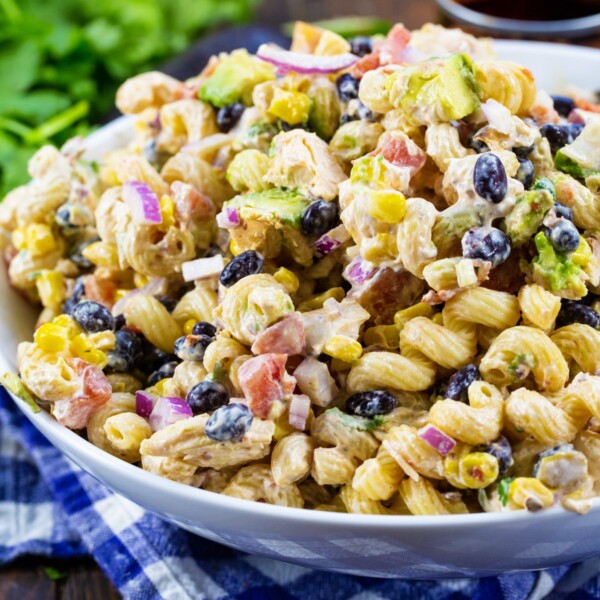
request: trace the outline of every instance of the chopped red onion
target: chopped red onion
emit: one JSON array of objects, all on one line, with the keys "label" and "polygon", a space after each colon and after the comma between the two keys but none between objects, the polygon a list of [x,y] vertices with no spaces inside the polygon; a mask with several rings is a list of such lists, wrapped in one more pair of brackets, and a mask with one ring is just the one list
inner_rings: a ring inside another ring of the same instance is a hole
[{"label": "chopped red onion", "polygon": [[289,424],[293,427],[301,431],[305,429],[308,416],[311,404],[310,398],[303,394],[299,395],[292,395],[292,399],[290,403],[289,412]]},{"label": "chopped red onion", "polygon": [[358,285],[362,284],[366,281],[374,276],[377,271],[377,268],[371,268],[368,263],[358,256],[347,267],[343,275],[350,283]]},{"label": "chopped red onion", "polygon": [[206,258],[202,258],[186,262],[182,264],[182,271],[183,279],[187,282],[211,277],[219,275],[222,271],[224,267],[223,255],[218,254],[214,256]]},{"label": "chopped red onion", "polygon": [[439,429],[431,425],[427,425],[419,431],[419,436],[439,453],[445,457],[453,450],[456,445],[456,441]]},{"label": "chopped red onion", "polygon": [[341,246],[341,242],[335,240],[328,236],[328,234],[323,234],[314,244],[314,246],[319,253],[323,255],[327,255],[333,252]]},{"label": "chopped red onion", "polygon": [[149,423],[154,431],[159,430],[180,420],[194,416],[191,409],[184,399],[173,397],[159,397],[156,401],[153,409],[149,417]]},{"label": "chopped red onion", "polygon": [[318,73],[323,74],[334,73],[348,68],[358,61],[358,57],[350,53],[346,53],[330,56],[318,56],[285,50],[266,44],[262,44],[258,49],[256,56],[265,61],[275,65],[282,74],[291,71],[298,73]]},{"label": "chopped red onion", "polygon": [[240,217],[239,213],[237,209],[233,207],[225,207],[221,212],[217,214],[216,219],[218,226],[224,229],[232,229],[238,227],[240,224]]},{"label": "chopped red onion", "polygon": [[141,288],[132,290],[129,292],[115,303],[112,308],[112,312],[113,316],[117,316],[123,313],[127,302],[134,296],[141,293],[156,296],[166,294],[168,289],[168,280],[165,278],[158,278],[152,280],[147,284]]},{"label": "chopped red onion", "polygon": [[122,191],[122,195],[123,199],[130,209],[132,216],[134,222],[146,224],[158,224],[162,223],[162,217],[160,209],[159,199],[149,185],[143,182],[135,181],[130,181],[123,184]]},{"label": "chopped red onion", "polygon": [[150,417],[156,401],[157,397],[153,395],[143,391],[137,391],[135,395],[136,407],[136,413],[140,416],[146,418]]},{"label": "chopped red onion", "polygon": [[320,237],[314,244],[315,247],[318,252],[324,255],[332,253],[344,243],[350,239],[350,235],[343,224],[331,230]]}]

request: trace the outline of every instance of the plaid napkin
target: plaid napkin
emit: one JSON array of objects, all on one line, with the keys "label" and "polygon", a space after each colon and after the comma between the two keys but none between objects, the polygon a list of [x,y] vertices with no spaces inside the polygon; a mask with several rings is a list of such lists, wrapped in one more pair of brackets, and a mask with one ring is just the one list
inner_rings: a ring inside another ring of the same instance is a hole
[{"label": "plaid napkin", "polygon": [[7,563],[23,553],[59,557],[92,555],[126,600],[226,600],[291,600],[295,599],[328,600],[396,600],[422,598],[440,600],[492,600],[496,598],[511,600],[574,599],[600,598],[600,558],[576,565],[553,568],[543,572],[508,574],[490,578],[431,581],[389,580],[331,574],[241,553],[188,533],[160,519],[106,488],[67,459],[44,438],[19,411],[2,389],[0,395],[0,564]]}]

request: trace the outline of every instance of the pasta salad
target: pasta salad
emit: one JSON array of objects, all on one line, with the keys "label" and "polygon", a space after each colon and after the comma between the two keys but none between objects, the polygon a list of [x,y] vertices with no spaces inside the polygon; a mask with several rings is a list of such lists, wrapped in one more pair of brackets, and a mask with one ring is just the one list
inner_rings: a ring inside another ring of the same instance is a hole
[{"label": "pasta salad", "polygon": [[545,508],[557,504],[583,514],[600,490],[600,113],[600,106],[580,94],[553,96],[539,89],[526,67],[496,58],[490,40],[430,24],[411,32],[399,23],[384,37],[346,39],[299,21],[289,51],[266,44],[253,55],[242,49],[212,57],[199,75],[184,82],[154,71],[126,80],[117,93],[117,107],[135,118],[135,140],[96,163],[85,160],[81,140],[39,150],[29,163],[31,182],[11,192],[0,206],[0,224],[10,283],[30,300],[43,306],[32,341],[20,343],[17,374],[5,373],[1,382],[37,410],[41,408],[106,452],[168,479],[230,496],[280,505],[350,513],[430,515]]}]

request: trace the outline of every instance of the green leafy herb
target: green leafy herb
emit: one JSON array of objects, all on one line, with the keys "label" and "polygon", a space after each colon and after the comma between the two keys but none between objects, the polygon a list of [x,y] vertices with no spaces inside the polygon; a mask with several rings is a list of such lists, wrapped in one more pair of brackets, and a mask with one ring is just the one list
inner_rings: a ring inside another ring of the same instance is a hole
[{"label": "green leafy herb", "polygon": [[45,567],[43,570],[44,574],[50,579],[54,581],[63,579],[67,577],[67,573],[61,571],[53,567]]},{"label": "green leafy herb", "polygon": [[509,489],[511,484],[514,480],[514,478],[505,478],[500,481],[498,485],[498,491],[500,500],[503,506],[507,506],[506,505],[508,501],[508,497]]},{"label": "green leafy herb", "polygon": [[199,2],[184,0],[101,0],[0,0],[0,173],[0,197],[14,187],[28,181],[26,163],[40,145],[47,143],[60,145],[74,135],[89,133],[97,122],[113,108],[116,89],[124,79],[156,67],[173,55],[180,52],[203,31],[222,23],[248,21],[258,0],[203,0]]},{"label": "green leafy herb", "polygon": [[385,420],[382,416],[378,415],[371,418],[366,418],[347,414],[341,411],[337,408],[333,408],[326,411],[328,413],[332,412],[338,414],[343,424],[348,427],[362,431],[366,431],[371,432],[382,426],[385,422]]}]

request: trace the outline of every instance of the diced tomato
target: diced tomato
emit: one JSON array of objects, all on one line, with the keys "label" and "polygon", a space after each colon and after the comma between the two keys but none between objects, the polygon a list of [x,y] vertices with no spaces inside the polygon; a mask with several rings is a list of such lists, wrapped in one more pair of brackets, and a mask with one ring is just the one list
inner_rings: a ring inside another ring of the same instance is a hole
[{"label": "diced tomato", "polygon": [[427,158],[426,154],[419,146],[403,133],[398,131],[385,132],[380,138],[377,147],[369,156],[375,156],[381,153],[386,160],[398,167],[409,167],[412,176],[424,166]]},{"label": "diced tomato", "polygon": [[388,64],[402,64],[402,52],[409,43],[411,36],[411,32],[401,24],[396,24],[389,32],[384,40],[376,44],[373,51],[361,58],[352,66],[351,73],[353,76],[360,79],[366,72]]},{"label": "diced tomato", "polygon": [[252,352],[255,354],[262,354],[269,353],[284,354],[290,356],[300,354],[304,351],[305,345],[305,340],[304,323],[299,312],[293,312],[277,323],[269,327],[258,335],[252,346]]},{"label": "diced tomato", "polygon": [[362,78],[365,73],[371,70],[373,70],[381,66],[379,52],[375,51],[360,58],[351,68],[351,75],[358,79]]},{"label": "diced tomato", "polygon": [[117,289],[117,286],[114,282],[107,279],[101,279],[93,275],[87,275],[84,279],[84,283],[85,297],[90,300],[97,302],[109,308],[113,307],[115,293]]},{"label": "diced tomato", "polygon": [[202,220],[215,217],[216,211],[213,202],[209,197],[202,194],[192,185],[178,181],[171,185],[177,218],[179,222],[184,230],[189,229],[195,220]]},{"label": "diced tomato", "polygon": [[402,52],[410,42],[411,36],[410,31],[401,24],[395,24],[388,33],[385,40],[379,49],[381,65],[392,64],[398,64],[402,62]]},{"label": "diced tomato", "polygon": [[245,362],[238,370],[238,382],[247,400],[250,408],[256,416],[264,418],[268,416],[272,403],[281,400],[285,395],[284,386],[285,366],[287,358],[286,354],[262,354]]},{"label": "diced tomato", "polygon": [[91,414],[106,403],[111,398],[112,388],[104,373],[97,367],[77,358],[70,358],[65,361],[72,367],[81,379],[81,384],[76,395],[72,399],[58,401],[53,406],[53,414],[60,423],[71,429],[80,429],[86,426]]},{"label": "diced tomato", "polygon": [[596,113],[600,113],[600,104],[594,103],[590,101],[580,97],[576,97],[575,100],[577,107],[583,110]]}]

